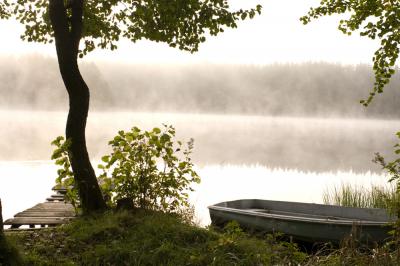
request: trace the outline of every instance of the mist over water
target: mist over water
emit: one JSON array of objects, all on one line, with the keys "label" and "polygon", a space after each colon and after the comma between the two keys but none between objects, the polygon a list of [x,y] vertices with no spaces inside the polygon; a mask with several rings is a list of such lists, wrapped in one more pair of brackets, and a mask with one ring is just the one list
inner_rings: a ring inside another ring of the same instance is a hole
[{"label": "mist over water", "polygon": [[[386,182],[387,178],[382,173],[379,166],[371,162],[375,152],[380,152],[389,160],[393,158],[393,147],[396,143],[395,133],[400,130],[400,95],[398,90],[400,78],[396,75],[383,95],[378,96],[370,107],[364,108],[357,102],[367,96],[372,83],[371,66],[345,66],[321,63],[294,65],[248,66],[199,65],[181,66],[132,65],[103,63],[81,63],[83,74],[91,90],[91,109],[89,113],[87,128],[87,142],[90,155],[94,163],[109,151],[106,143],[121,129],[127,130],[134,126],[146,130],[166,124],[172,124],[177,130],[177,138],[183,140],[195,139],[194,161],[203,181],[197,188],[191,199],[203,224],[208,223],[206,206],[221,201],[242,198],[257,198],[313,202],[320,202],[323,189],[329,185],[347,181],[365,184]],[[67,95],[62,83],[55,59],[38,56],[0,59],[0,100],[0,196],[4,202],[4,214],[6,218],[45,199],[50,193],[56,173],[55,168],[49,160],[52,152],[51,141],[56,137],[64,134],[68,106]]]},{"label": "mist over water", "polygon": [[[358,172],[379,171],[379,166],[371,162],[375,152],[380,152],[390,158],[394,144],[396,143],[395,134],[400,127],[400,120],[336,119],[251,116],[195,114],[116,112],[92,112],[88,119],[87,131],[88,149],[93,159],[99,159],[108,152],[108,141],[122,129],[127,130],[134,126],[149,130],[155,127],[160,127],[163,123],[175,126],[177,130],[177,138],[184,140],[195,139],[195,150],[193,157],[196,164],[200,165],[215,164],[222,165],[226,164],[249,165],[257,164],[272,168],[285,168],[316,172],[331,171],[353,171]],[[66,117],[65,112],[0,111],[0,123],[5,126],[0,129],[0,161],[27,160],[49,160],[52,149],[49,143],[59,135],[63,135]]]},{"label": "mist over water", "polygon": [[[400,101],[400,75],[394,76],[382,95],[378,95],[373,103],[366,109],[358,102],[366,98],[373,85],[372,67],[367,65],[347,66],[326,63],[280,64],[261,66],[247,66],[200,64],[196,65],[133,65],[101,62],[97,63],[83,62],[81,66],[82,73],[91,90],[91,111],[171,112],[180,113],[198,113],[275,116],[375,118],[396,119],[400,118],[400,110],[397,106]],[[55,59],[32,55],[18,58],[0,58],[0,108],[8,110],[12,109],[45,110],[67,110],[67,95],[59,74]]]}]

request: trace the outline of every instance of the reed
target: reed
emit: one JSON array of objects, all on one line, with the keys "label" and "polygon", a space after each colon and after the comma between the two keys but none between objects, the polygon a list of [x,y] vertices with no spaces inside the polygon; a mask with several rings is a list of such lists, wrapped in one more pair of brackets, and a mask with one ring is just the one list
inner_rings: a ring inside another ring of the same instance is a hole
[{"label": "reed", "polygon": [[336,205],[349,207],[370,208],[378,208],[393,209],[395,205],[397,205],[399,201],[399,197],[394,185],[389,185],[385,186],[381,185],[371,185],[370,187],[366,187],[357,185],[353,185],[349,183],[343,183],[339,186],[335,186],[332,188],[327,188],[323,193],[323,200],[324,204]]}]

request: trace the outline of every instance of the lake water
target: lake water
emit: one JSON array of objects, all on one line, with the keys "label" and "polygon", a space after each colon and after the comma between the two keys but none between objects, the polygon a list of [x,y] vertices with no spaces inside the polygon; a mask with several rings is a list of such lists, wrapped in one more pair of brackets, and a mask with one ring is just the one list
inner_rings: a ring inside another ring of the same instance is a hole
[{"label": "lake water", "polygon": [[[328,119],[316,118],[205,115],[199,114],[170,114],[119,112],[90,113],[87,131],[88,147],[93,160],[97,160],[108,151],[107,142],[118,130],[138,126],[144,129],[150,129],[163,123],[175,125],[178,139],[195,138],[195,150],[193,156],[198,172],[202,178],[202,182],[191,196],[200,223],[206,225],[209,221],[207,206],[222,201],[243,198],[258,198],[280,200],[312,202],[322,202],[322,193],[325,188],[345,182],[356,184],[384,184],[387,179],[371,161],[377,151],[390,158],[393,146],[396,142],[395,133],[400,130],[400,121],[390,120],[364,120],[332,118]],[[10,218],[16,213],[45,200],[51,193],[51,188],[54,184],[55,168],[49,160],[52,148],[49,143],[58,135],[63,135],[66,112],[44,112],[0,111],[0,196],[3,202],[3,218]]]}]

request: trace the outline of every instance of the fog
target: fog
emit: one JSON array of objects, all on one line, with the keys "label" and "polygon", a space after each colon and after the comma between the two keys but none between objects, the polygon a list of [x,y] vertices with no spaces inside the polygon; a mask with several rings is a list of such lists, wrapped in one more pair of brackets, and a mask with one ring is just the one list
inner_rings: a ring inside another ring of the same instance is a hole
[{"label": "fog", "polygon": [[[359,100],[367,98],[373,83],[373,73],[369,65],[348,66],[324,63],[290,64],[259,66],[206,65],[142,65],[101,63],[81,63],[82,74],[92,90],[91,108],[95,111],[125,111],[232,114],[282,116],[340,117],[365,118],[377,118],[396,119],[400,117],[398,105],[400,101],[400,75],[395,76],[382,95],[378,95],[370,107],[366,108],[359,104]],[[36,55],[16,58],[12,57],[0,57],[0,107],[4,110],[16,109],[41,110],[67,110],[67,96],[60,77],[55,59]]]},{"label": "fog", "polygon": [[[359,100],[367,96],[373,79],[370,67],[366,65],[350,66],[322,63],[314,63],[295,65],[243,66],[221,65],[135,65],[85,62],[81,64],[82,72],[92,92],[91,111],[89,115],[87,131],[88,146],[91,158],[98,159],[108,152],[107,143],[120,129],[128,129],[135,125],[147,130],[164,123],[176,126],[179,138],[186,140],[193,137],[195,141],[194,161],[197,165],[223,164],[246,165],[260,165],[271,168],[295,169],[318,172],[335,171],[376,172],[381,168],[371,162],[376,151],[392,159],[393,146],[396,142],[395,134],[400,128],[399,90],[400,80],[398,76],[394,77],[384,94],[378,95],[370,107],[366,108],[359,104]],[[0,58],[0,161],[27,160],[46,160],[50,158],[52,148],[49,144],[56,136],[63,135],[68,107],[67,95],[61,80],[55,59],[36,55],[32,56]]]},{"label": "fog", "polygon": [[[139,65],[83,62],[80,69],[91,90],[91,103],[86,132],[89,153],[94,165],[108,150],[107,143],[119,130],[138,126],[143,129],[150,129],[163,123],[171,124],[177,128],[177,138],[182,140],[195,139],[193,160],[203,181],[191,196],[191,201],[196,207],[196,213],[204,225],[209,222],[206,206],[221,201],[243,198],[257,198],[311,202],[322,202],[321,193],[326,187],[346,182],[357,183],[367,186],[371,183],[385,183],[387,179],[378,165],[371,163],[375,152],[381,152],[388,160],[393,159],[393,147],[397,141],[395,134],[400,128],[399,92],[400,78],[396,75],[383,94],[378,95],[370,107],[364,108],[358,101],[367,97],[373,82],[371,67],[367,65],[347,66],[326,63],[288,64],[261,66],[214,65],[210,64],[186,65]],[[55,59],[36,55],[19,57],[0,57],[0,192],[4,205],[4,217],[8,217],[45,199],[54,183],[56,174],[55,167],[49,160],[53,149],[49,144],[56,136],[64,135],[68,106],[67,94],[61,79]]]}]

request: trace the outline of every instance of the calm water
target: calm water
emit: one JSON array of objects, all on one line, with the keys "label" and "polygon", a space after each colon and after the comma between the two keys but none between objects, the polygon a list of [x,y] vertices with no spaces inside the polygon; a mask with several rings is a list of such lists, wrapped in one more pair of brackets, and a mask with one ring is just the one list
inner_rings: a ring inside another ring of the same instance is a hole
[{"label": "calm water", "polygon": [[[353,184],[368,185],[372,183],[377,184],[384,184],[387,180],[384,176],[374,173],[368,173],[359,174],[352,172],[302,172],[297,170],[283,169],[273,169],[258,165],[207,165],[197,168],[198,172],[202,178],[202,183],[195,186],[195,192],[190,195],[191,202],[196,208],[197,219],[200,224],[205,225],[210,222],[208,214],[207,206],[223,201],[244,198],[256,198],[276,200],[297,201],[316,203],[322,203],[322,194],[323,190],[334,185],[338,185],[345,181]],[[10,218],[17,212],[33,206],[37,203],[42,202],[51,194],[51,188],[54,184],[56,169],[50,161],[22,161],[8,162],[2,161],[0,165],[0,193],[3,204],[3,215],[5,219]]]},{"label": "calm water", "polygon": [[[348,182],[359,184],[384,183],[386,179],[381,174],[378,167],[371,162],[374,152],[379,151],[386,155],[391,154],[393,145],[397,142],[394,135],[400,128],[400,121],[274,117],[205,115],[195,114],[121,113],[92,113],[88,121],[88,145],[91,156],[95,161],[107,152],[107,142],[120,129],[128,129],[133,126],[149,129],[164,123],[175,125],[179,139],[195,138],[195,151],[193,156],[203,181],[191,196],[191,201],[195,205],[200,223],[207,224],[209,220],[206,206],[221,201],[243,198],[257,198],[311,202],[321,202],[323,190],[328,186]],[[57,135],[63,135],[66,114],[59,112],[44,112],[2,111],[0,115],[0,163],[0,196],[3,202],[3,218],[8,218],[17,212],[43,201],[50,195],[55,176],[55,168],[48,159],[52,149],[49,144]]]}]

